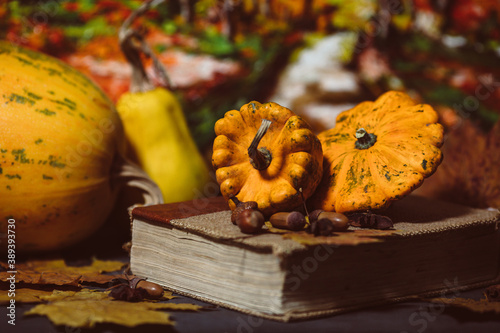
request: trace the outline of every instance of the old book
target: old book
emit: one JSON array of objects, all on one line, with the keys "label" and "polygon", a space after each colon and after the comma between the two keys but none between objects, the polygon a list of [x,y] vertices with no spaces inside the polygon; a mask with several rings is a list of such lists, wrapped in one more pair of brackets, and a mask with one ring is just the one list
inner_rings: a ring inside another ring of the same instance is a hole
[{"label": "old book", "polygon": [[498,211],[476,209],[414,196],[410,196],[393,204],[385,213],[393,219],[395,228],[387,231],[352,228],[347,232],[328,237],[315,237],[304,232],[279,233],[269,229],[255,235],[246,235],[230,222],[230,211],[222,198],[201,199],[197,201],[135,208],[132,213],[131,269],[134,274],[144,277],[180,294],[259,316],[285,321],[321,316],[391,302],[408,300],[420,296],[432,296],[497,283],[500,279],[500,237]]}]

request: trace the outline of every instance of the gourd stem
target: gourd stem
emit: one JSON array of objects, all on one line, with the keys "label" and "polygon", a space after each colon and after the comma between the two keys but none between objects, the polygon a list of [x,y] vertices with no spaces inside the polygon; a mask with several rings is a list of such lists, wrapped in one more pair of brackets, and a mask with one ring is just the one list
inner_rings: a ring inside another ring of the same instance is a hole
[{"label": "gourd stem", "polygon": [[228,198],[231,200],[232,200],[236,207],[237,206],[240,204],[241,204],[241,202],[236,196],[232,195]]},{"label": "gourd stem", "polygon": [[134,30],[129,30],[124,34],[120,34],[120,47],[125,57],[132,68],[131,80],[129,89],[132,93],[149,91],[154,89],[153,85],[149,79],[143,64],[139,50],[138,51],[137,41],[143,37]]},{"label": "gourd stem", "polygon": [[367,149],[374,145],[375,144],[377,140],[377,136],[376,135],[372,133],[368,133],[364,128],[360,128],[356,131],[355,136],[357,140],[355,143],[355,148],[360,149],[360,150]]},{"label": "gourd stem", "polygon": [[250,163],[258,170],[265,170],[269,165],[271,161],[271,153],[267,149],[263,147],[258,149],[258,146],[261,140],[271,125],[271,120],[263,119],[259,128],[255,136],[248,149],[248,155],[250,159]]},{"label": "gourd stem", "polygon": [[143,36],[137,31],[129,27],[136,18],[143,14],[150,8],[166,0],[153,0],[147,1],[129,16],[124,22],[120,28],[119,33],[119,37],[120,47],[125,57],[132,67],[132,72],[130,90],[132,92],[143,92],[153,90],[154,86],[149,79],[143,64],[141,56],[141,52],[147,57],[152,59],[155,73],[160,79],[165,87],[171,89],[172,85],[165,68],[145,41]]}]

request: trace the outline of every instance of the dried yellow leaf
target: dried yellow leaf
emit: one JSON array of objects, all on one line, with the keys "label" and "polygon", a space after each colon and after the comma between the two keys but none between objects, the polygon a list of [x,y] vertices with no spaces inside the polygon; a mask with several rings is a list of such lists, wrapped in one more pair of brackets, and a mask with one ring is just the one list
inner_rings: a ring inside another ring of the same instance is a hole
[{"label": "dried yellow leaf", "polygon": [[168,313],[157,311],[163,308],[157,306],[163,303],[133,303],[121,301],[103,300],[99,301],[89,300],[78,300],[74,301],[68,300],[45,304],[41,304],[24,313],[27,315],[42,315],[46,316],[56,325],[65,325],[73,327],[92,328],[99,323],[111,323],[131,327],[143,324],[159,324],[170,325],[174,324]]},{"label": "dried yellow leaf", "polygon": [[13,297],[9,296],[9,292],[5,290],[0,293],[0,304],[8,304],[12,298],[17,303],[39,303],[42,301],[39,297],[50,295],[52,294],[52,291],[32,289],[28,288],[17,288]]},{"label": "dried yellow leaf", "polygon": [[395,234],[398,230],[386,230],[364,229],[359,230],[354,230],[343,232],[338,232],[331,236],[315,236],[304,231],[300,232],[290,232],[282,235],[286,239],[291,239],[304,245],[311,246],[324,244],[336,246],[345,245],[356,245],[364,243],[382,242],[385,237]]},{"label": "dried yellow leaf", "polygon": [[265,226],[266,226],[268,231],[272,233],[282,234],[290,232],[289,230],[277,228],[272,226],[272,224],[268,221],[265,222]]},{"label": "dried yellow leaf", "polygon": [[83,289],[80,291],[67,291],[55,290],[49,295],[42,296],[41,299],[44,301],[52,302],[61,301],[65,301],[92,300],[96,301],[103,300],[112,300],[109,296],[107,291],[103,292],[89,289]]},{"label": "dried yellow leaf", "polygon": [[[29,284],[44,285],[57,285],[78,286],[80,280],[81,274],[68,274],[56,272],[43,272],[25,271],[18,268],[15,277],[16,284],[21,282]],[[11,278],[11,274],[6,272],[0,272],[0,281],[7,281],[7,278]]]},{"label": "dried yellow leaf", "polygon": [[[87,289],[83,289],[80,291],[67,291],[55,290],[47,295],[40,298],[44,301],[52,302],[61,301],[91,300],[113,300],[113,298],[109,296],[109,290],[104,292],[95,290]],[[169,300],[175,298],[170,291],[164,291],[162,298],[154,300],[156,302],[164,300]]]},{"label": "dried yellow leaf", "polygon": [[120,270],[125,264],[120,261],[105,261],[99,260],[94,258],[91,265],[85,266],[67,266],[64,260],[46,260],[30,261],[25,264],[26,268],[34,271],[41,272],[52,271],[50,272],[73,273],[83,274],[88,273],[96,273],[111,272]]},{"label": "dried yellow leaf", "polygon": [[94,327],[97,323],[111,323],[131,327],[144,324],[156,324],[173,325],[174,323],[170,318],[169,314],[158,310],[198,311],[203,307],[192,304],[181,303],[177,304],[173,303],[160,303],[145,301],[136,303],[113,300],[108,296],[108,292],[95,291],[87,289],[80,291],[61,291],[55,290],[52,295],[44,296],[39,297],[43,300],[51,303],[38,305],[24,314],[27,315],[45,315],[56,325],[65,325],[73,327],[90,328]]},{"label": "dried yellow leaf", "polygon": [[474,312],[481,313],[493,313],[500,314],[500,302],[491,302],[486,299],[477,300],[465,298],[455,298],[434,298],[429,301],[436,303],[440,303],[445,304],[449,306],[457,307],[469,310]]}]

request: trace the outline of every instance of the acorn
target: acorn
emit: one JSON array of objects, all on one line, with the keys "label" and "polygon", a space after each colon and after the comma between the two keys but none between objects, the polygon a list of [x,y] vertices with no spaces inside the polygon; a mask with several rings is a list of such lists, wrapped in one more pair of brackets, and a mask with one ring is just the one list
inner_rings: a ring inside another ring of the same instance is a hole
[{"label": "acorn", "polygon": [[317,221],[324,219],[331,221],[333,229],[333,231],[344,231],[348,229],[349,225],[349,220],[346,215],[340,213],[334,212],[329,212],[321,210],[315,210],[309,214],[309,220],[311,224]]},{"label": "acorn", "polygon": [[309,228],[309,232],[313,234],[315,236],[331,236],[334,230],[334,226],[332,221],[326,218],[322,218],[311,223]]},{"label": "acorn", "polygon": [[265,219],[263,215],[259,210],[246,208],[241,210],[236,214],[235,219],[236,224],[240,229],[243,233],[252,234],[257,232],[261,230],[265,222]]},{"label": "acorn", "polygon": [[269,221],[273,227],[290,230],[294,231],[298,231],[304,229],[306,222],[305,216],[301,213],[297,211],[290,212],[279,212],[274,214],[270,217]]},{"label": "acorn", "polygon": [[236,225],[236,219],[240,212],[244,210],[249,209],[258,210],[258,206],[257,202],[253,201],[249,201],[243,202],[239,200],[236,196],[231,196],[229,199],[233,201],[236,206],[236,208],[232,211],[231,218],[231,222]]},{"label": "acorn", "polygon": [[137,302],[142,301],[145,299],[158,299],[162,297],[164,292],[162,287],[155,283],[147,281],[144,279],[137,277],[130,280],[127,275],[125,280],[120,278],[112,280],[121,282],[123,282],[107,289],[110,290],[109,295],[111,297],[119,300],[131,302]]},{"label": "acorn", "polygon": [[161,298],[164,292],[163,288],[159,285],[155,283],[148,281],[144,279],[136,278],[135,278],[131,280],[130,284],[132,288],[140,288],[145,289],[149,297],[147,298],[156,299]]},{"label": "acorn", "polygon": [[356,227],[377,229],[384,230],[393,228],[393,222],[391,218],[387,216],[380,215],[369,212],[356,212],[349,214],[350,224]]}]

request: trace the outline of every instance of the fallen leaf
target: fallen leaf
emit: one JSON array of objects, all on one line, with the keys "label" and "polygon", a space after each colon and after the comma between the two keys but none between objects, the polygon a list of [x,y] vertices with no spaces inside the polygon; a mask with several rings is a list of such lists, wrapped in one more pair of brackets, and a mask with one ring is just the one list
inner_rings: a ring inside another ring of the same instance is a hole
[{"label": "fallen leaf", "polygon": [[496,284],[498,285],[494,285],[487,287],[484,293],[486,297],[487,300],[491,302],[500,302],[500,284]]},{"label": "fallen leaf", "polygon": [[[101,291],[89,289],[83,289],[80,291],[67,291],[55,290],[49,295],[41,297],[42,300],[50,302],[72,300],[70,301],[83,300],[113,300],[113,298],[109,296],[109,290],[105,291]],[[164,291],[163,297],[154,301],[160,301],[169,300],[175,298],[170,291]]]},{"label": "fallen leaf", "polygon": [[131,327],[143,324],[159,324],[170,325],[174,324],[168,313],[157,311],[163,308],[156,305],[162,305],[162,303],[134,303],[108,300],[96,302],[97,301],[82,300],[72,301],[68,300],[45,304],[41,304],[24,313],[24,315],[42,315],[46,316],[56,325],[64,325],[73,327],[92,328],[98,323],[112,323],[121,325]]},{"label": "fallen leaf", "polygon": [[0,295],[0,304],[7,304],[11,301],[9,300],[14,298],[16,303],[39,303],[43,301],[39,297],[50,295],[52,294],[52,291],[42,290],[27,288],[17,288],[15,291],[15,297],[10,297],[8,291],[3,291]]},{"label": "fallen leaf", "polygon": [[104,292],[95,290],[87,289],[83,289],[80,291],[68,291],[54,290],[51,294],[47,295],[41,297],[41,300],[50,302],[61,301],[93,300],[95,301],[104,300],[111,300],[111,297],[108,296],[108,292]]},{"label": "fallen leaf", "polygon": [[385,215],[376,214],[372,212],[354,212],[352,213],[348,213],[349,223],[352,226],[363,228],[383,230],[393,229],[394,225],[392,219]]},{"label": "fallen leaf", "polygon": [[[14,274],[16,283],[20,283],[21,282],[29,284],[44,285],[59,285],[78,286],[81,275],[79,274],[67,274],[56,272],[42,272],[26,271],[18,269],[16,274]],[[14,275],[6,272],[0,272],[0,281],[7,282],[7,279]]]},{"label": "fallen leaf", "polygon": [[500,302],[490,302],[486,299],[482,299],[478,300],[463,298],[434,298],[429,301],[436,303],[440,303],[445,304],[449,306],[457,307],[469,310],[474,312],[483,314],[486,313],[493,313],[500,314]]},{"label": "fallen leaf", "polygon": [[310,246],[323,244],[334,245],[356,245],[364,243],[382,242],[385,237],[395,234],[398,230],[384,230],[362,229],[360,230],[350,230],[343,232],[337,232],[330,236],[315,236],[304,231],[298,232],[291,232],[283,234],[282,238],[291,239],[302,244]]},{"label": "fallen leaf", "polygon": [[120,261],[105,261],[99,260],[94,258],[91,265],[85,266],[70,266],[66,265],[65,261],[61,259],[57,260],[39,260],[29,261],[24,264],[18,264],[18,269],[29,269],[40,272],[47,271],[54,271],[68,273],[77,273],[81,274],[111,272],[119,270],[126,264]]},{"label": "fallen leaf", "polygon": [[282,234],[290,232],[290,230],[283,229],[274,227],[269,221],[266,221],[265,224],[265,226],[269,232],[274,233]]},{"label": "fallen leaf", "polygon": [[122,277],[122,275],[114,275],[95,273],[86,273],[82,275],[81,274],[79,281],[81,283],[107,284],[111,282],[111,281],[117,278]]},{"label": "fallen leaf", "polygon": [[154,324],[173,325],[174,323],[170,318],[169,314],[157,310],[188,311],[198,311],[204,307],[193,304],[181,303],[160,303],[147,301],[133,303],[113,300],[108,296],[108,292],[103,292],[86,289],[78,292],[68,291],[56,291],[51,295],[39,297],[44,301],[48,301],[48,304],[39,304],[24,314],[27,315],[42,315],[46,316],[56,325],[65,325],[73,327],[90,328],[94,327],[97,323],[111,323],[131,327],[144,324]]},{"label": "fallen leaf", "polygon": [[[16,267],[17,272],[15,275],[16,283],[22,282],[30,284],[37,284],[79,286],[80,283],[87,283],[106,284],[118,276],[101,273],[108,272],[119,271],[125,264],[119,261],[104,261],[93,259],[92,265],[84,266],[67,266],[63,259],[59,260],[35,260],[17,264]],[[6,272],[0,272],[0,281],[6,282],[8,278],[13,275]],[[7,269],[6,263],[0,262],[0,265]]]}]

